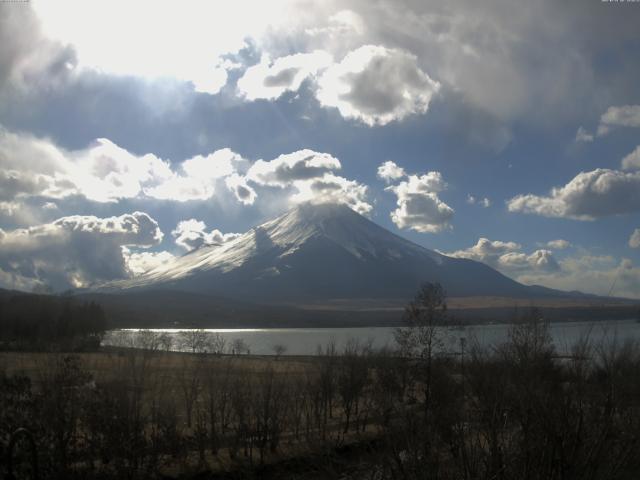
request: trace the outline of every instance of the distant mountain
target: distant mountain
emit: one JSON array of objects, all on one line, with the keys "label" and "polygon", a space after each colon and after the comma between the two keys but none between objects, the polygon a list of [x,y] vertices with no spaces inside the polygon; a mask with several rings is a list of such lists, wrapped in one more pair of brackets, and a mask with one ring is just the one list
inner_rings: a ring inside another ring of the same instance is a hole
[{"label": "distant mountain", "polygon": [[390,232],[343,205],[333,204],[302,204],[279,217],[254,228],[240,237],[222,245],[202,247],[134,279],[112,282],[100,288],[98,292],[111,293],[168,290],[225,297],[257,303],[302,305],[330,299],[390,299],[405,300],[411,297],[423,281],[440,282],[450,297],[480,296],[534,298],[576,295],[545,288],[522,285],[480,262],[449,257],[415,244]]}]

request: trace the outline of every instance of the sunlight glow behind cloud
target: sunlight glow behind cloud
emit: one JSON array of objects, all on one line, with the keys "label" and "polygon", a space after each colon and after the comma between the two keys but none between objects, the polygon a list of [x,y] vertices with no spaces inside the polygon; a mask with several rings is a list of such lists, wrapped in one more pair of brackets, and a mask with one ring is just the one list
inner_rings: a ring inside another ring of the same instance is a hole
[{"label": "sunlight glow behind cloud", "polygon": [[246,39],[260,37],[269,26],[282,21],[286,2],[277,0],[268,2],[234,1],[223,4],[196,0],[188,2],[169,2],[146,0],[132,2],[119,0],[111,1],[64,0],[53,2],[41,0],[33,3],[39,16],[47,19],[43,24],[46,34],[65,43],[70,43],[76,49],[81,65],[114,74],[153,77],[170,77],[191,81],[197,91],[215,93],[226,83],[227,75],[220,55],[236,52],[245,46]]}]

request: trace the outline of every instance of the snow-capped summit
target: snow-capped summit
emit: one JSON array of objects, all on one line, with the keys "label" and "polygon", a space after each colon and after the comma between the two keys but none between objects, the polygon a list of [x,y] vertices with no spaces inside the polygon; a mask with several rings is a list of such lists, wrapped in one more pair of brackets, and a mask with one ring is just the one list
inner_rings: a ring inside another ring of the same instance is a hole
[{"label": "snow-capped summit", "polygon": [[417,245],[386,230],[342,204],[318,204],[306,203],[296,207],[277,218],[254,228],[237,238],[222,245],[202,247],[134,279],[107,284],[102,290],[113,291],[137,289],[159,288],[220,295],[262,302],[299,302],[324,299],[409,298],[423,281],[439,281],[451,296],[531,296],[531,289],[508,278],[484,264],[464,259],[451,258]]}]

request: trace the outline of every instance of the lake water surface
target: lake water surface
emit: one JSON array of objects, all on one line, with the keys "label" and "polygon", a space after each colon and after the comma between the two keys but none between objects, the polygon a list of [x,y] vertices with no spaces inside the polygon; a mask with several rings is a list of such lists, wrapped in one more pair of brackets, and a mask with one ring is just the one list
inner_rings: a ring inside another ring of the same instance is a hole
[{"label": "lake water surface", "polygon": [[[205,329],[211,335],[219,335],[225,339],[228,347],[237,339],[242,340],[252,354],[269,355],[274,354],[274,346],[283,345],[287,355],[315,355],[319,346],[325,346],[333,341],[340,352],[350,339],[356,339],[360,342],[371,342],[374,348],[394,347],[394,327],[361,327],[359,328],[323,328],[219,329]],[[573,345],[580,339],[586,336],[596,342],[601,340],[623,342],[627,340],[640,341],[640,324],[635,319],[601,322],[560,322],[551,324],[551,334],[556,350],[560,353],[569,353]],[[462,337],[467,340],[467,344],[475,339],[481,346],[488,347],[500,344],[507,339],[510,325],[506,324],[478,325],[452,328],[442,327],[441,332],[446,351],[459,352]],[[132,345],[141,331],[133,329],[109,331],[102,345]],[[152,329],[153,332],[166,333],[172,338],[172,350],[180,350],[179,333],[186,329]]]}]

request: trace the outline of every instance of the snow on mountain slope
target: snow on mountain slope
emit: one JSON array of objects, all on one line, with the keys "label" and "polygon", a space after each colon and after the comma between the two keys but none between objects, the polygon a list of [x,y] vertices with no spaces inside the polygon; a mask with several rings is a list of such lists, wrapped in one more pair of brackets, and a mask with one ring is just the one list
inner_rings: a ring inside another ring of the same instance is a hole
[{"label": "snow on mountain slope", "polygon": [[409,298],[423,281],[440,281],[452,296],[481,295],[524,296],[531,294],[531,290],[483,264],[469,260],[450,258],[415,244],[388,231],[343,205],[331,204],[303,204],[223,245],[203,247],[136,278],[107,284],[100,291],[119,291],[135,289],[163,288],[274,302],[337,298]]}]

